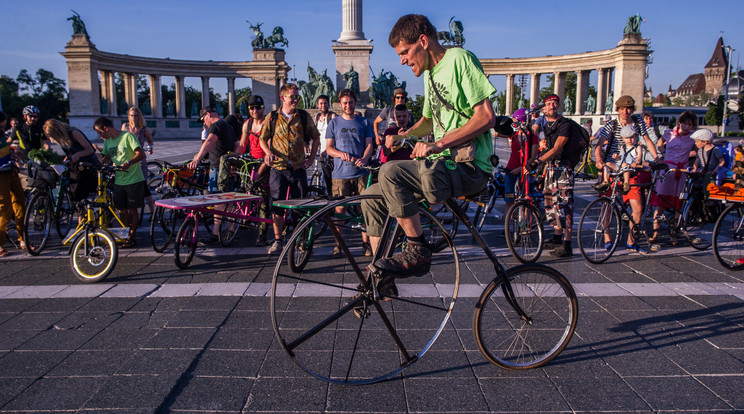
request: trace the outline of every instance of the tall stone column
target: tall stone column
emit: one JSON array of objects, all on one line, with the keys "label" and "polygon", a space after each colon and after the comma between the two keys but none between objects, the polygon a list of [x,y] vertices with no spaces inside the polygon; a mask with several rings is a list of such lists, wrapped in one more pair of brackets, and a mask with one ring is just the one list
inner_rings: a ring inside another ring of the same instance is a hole
[{"label": "tall stone column", "polygon": [[554,72],[554,93],[559,96],[561,104],[563,103],[565,95],[565,72]]},{"label": "tall stone column", "polygon": [[209,77],[201,77],[202,87],[202,107],[205,107],[210,105],[209,81]]},{"label": "tall stone column", "polygon": [[639,35],[626,35],[618,45],[620,51],[619,58],[615,67],[614,86],[614,99],[627,94],[636,101],[636,111],[642,111],[643,107],[643,101],[645,90],[645,70],[647,63],[647,59],[651,52],[648,49],[647,41]]},{"label": "tall stone column", "polygon": [[538,99],[539,101],[540,81],[541,75],[538,73],[531,73],[530,92],[530,106],[537,103]]},{"label": "tall stone column", "polygon": [[150,85],[150,104],[152,111],[152,116],[155,118],[163,118],[162,103],[162,98],[161,75],[149,75]]},{"label": "tall stone column", "polygon": [[235,115],[235,77],[227,77],[227,89],[228,107],[229,105],[228,114],[231,115]]},{"label": "tall stone column", "polygon": [[341,89],[345,83],[342,75],[350,70],[352,66],[359,76],[360,102],[364,103],[369,102],[370,70],[369,62],[373,47],[370,41],[365,39],[362,26],[363,18],[363,0],[342,0],[342,31],[338,40],[333,42],[331,47],[336,57],[336,90]]},{"label": "tall stone column", "polygon": [[506,98],[505,107],[505,114],[510,115],[512,114],[514,110],[513,106],[514,94],[514,74],[506,74],[507,80],[505,98]]},{"label": "tall stone column", "polygon": [[175,75],[175,89],[176,95],[175,110],[177,118],[186,118],[185,103],[185,92],[184,75]]},{"label": "tall stone column", "polygon": [[139,74],[135,73],[128,74],[129,97],[127,101],[130,107],[139,107],[139,104],[137,92],[138,75]]},{"label": "tall stone column", "polygon": [[597,106],[595,114],[605,114],[605,109],[607,93],[606,88],[607,88],[606,77],[606,69],[602,68],[597,69],[598,75],[597,97],[596,102]]},{"label": "tall stone column", "polygon": [[581,115],[585,113],[586,109],[586,100],[588,96],[589,76],[589,71],[580,70],[575,73],[577,73],[576,105],[576,114]]},{"label": "tall stone column", "polygon": [[111,100],[111,90],[110,86],[111,78],[111,71],[102,70],[100,71],[101,87],[101,98],[105,100],[107,105],[107,113],[101,113],[101,115],[106,116],[110,114],[112,98]]}]

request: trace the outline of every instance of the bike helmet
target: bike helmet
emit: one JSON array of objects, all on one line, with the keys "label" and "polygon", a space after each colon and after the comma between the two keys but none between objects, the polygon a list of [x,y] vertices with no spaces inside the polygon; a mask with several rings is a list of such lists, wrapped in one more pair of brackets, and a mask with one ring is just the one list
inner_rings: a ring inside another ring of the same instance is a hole
[{"label": "bike helmet", "polygon": [[31,114],[39,114],[40,111],[39,110],[36,106],[30,105],[23,108],[22,113],[25,116]]},{"label": "bike helmet", "polygon": [[512,116],[512,118],[517,120],[518,122],[522,123],[526,122],[527,118],[526,113],[527,115],[527,111],[525,108],[521,108],[517,110],[516,110]]}]

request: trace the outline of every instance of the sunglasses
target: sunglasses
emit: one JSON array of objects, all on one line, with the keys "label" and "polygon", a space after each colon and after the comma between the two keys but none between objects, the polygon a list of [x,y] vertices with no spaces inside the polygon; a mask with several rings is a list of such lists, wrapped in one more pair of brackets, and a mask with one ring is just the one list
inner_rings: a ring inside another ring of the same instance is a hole
[{"label": "sunglasses", "polygon": [[395,96],[395,99],[407,99],[407,96],[402,95],[399,95]]},{"label": "sunglasses", "polygon": [[289,95],[287,96],[284,97],[291,100],[299,100],[300,98],[300,96],[298,95]]},{"label": "sunglasses", "polygon": [[249,110],[258,110],[264,108],[264,106],[260,105],[262,106],[251,106],[250,105]]}]

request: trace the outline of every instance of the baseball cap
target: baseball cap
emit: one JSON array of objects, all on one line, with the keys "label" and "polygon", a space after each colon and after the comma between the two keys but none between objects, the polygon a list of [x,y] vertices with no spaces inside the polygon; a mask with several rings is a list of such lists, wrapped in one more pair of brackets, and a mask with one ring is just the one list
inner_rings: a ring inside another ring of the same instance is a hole
[{"label": "baseball cap", "polygon": [[706,129],[698,129],[691,134],[691,138],[695,140],[704,141],[712,141],[713,137],[713,133],[710,130]]},{"label": "baseball cap", "polygon": [[210,106],[206,106],[200,110],[198,122],[204,122],[204,119],[207,114],[212,113],[217,111],[214,108]]},{"label": "baseball cap", "polygon": [[251,95],[247,100],[247,105],[250,106],[264,106],[264,101],[262,97],[257,95]]},{"label": "baseball cap", "polygon": [[635,101],[632,97],[627,95],[623,95],[616,100],[615,105],[616,107],[621,108],[619,107],[626,108],[635,108]]},{"label": "baseball cap", "polygon": [[620,136],[623,138],[628,138],[633,137],[635,136],[637,132],[635,127],[631,125],[625,125],[620,131]]}]

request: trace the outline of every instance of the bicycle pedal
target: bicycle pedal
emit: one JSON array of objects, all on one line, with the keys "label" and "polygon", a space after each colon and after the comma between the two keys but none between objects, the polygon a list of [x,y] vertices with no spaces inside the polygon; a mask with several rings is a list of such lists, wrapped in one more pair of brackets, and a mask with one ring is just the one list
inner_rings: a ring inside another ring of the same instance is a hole
[{"label": "bicycle pedal", "polygon": [[360,319],[370,317],[371,313],[370,309],[366,306],[361,305],[353,308],[353,313],[354,313],[356,317]]}]

